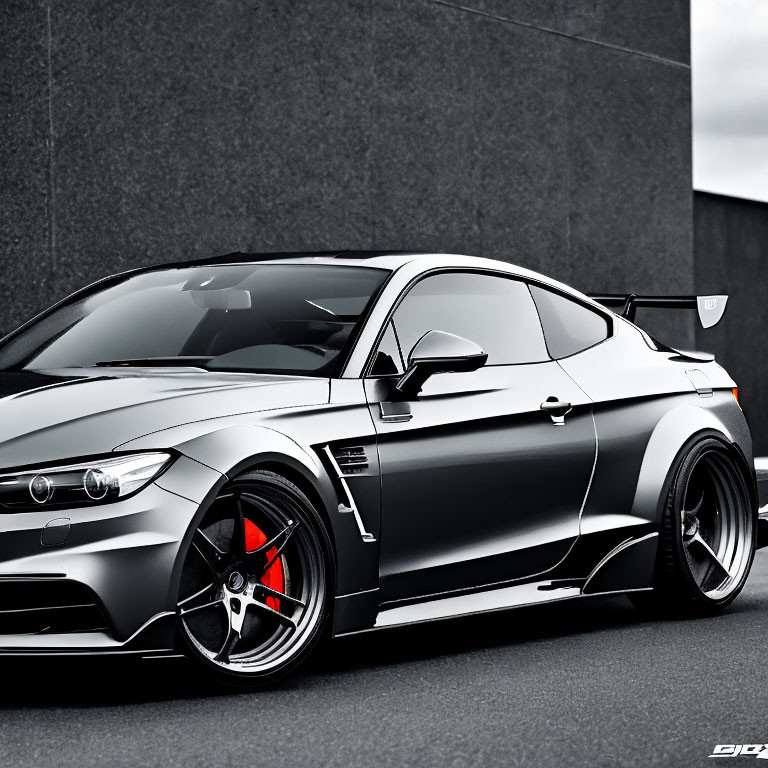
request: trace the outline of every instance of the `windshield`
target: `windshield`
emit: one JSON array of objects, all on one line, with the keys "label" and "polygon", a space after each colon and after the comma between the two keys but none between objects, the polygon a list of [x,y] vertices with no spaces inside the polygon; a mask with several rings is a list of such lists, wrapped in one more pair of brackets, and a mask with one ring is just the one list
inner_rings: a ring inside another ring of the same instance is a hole
[{"label": "windshield", "polygon": [[205,266],[149,271],[74,297],[8,339],[0,349],[0,369],[36,370],[113,365],[192,365],[213,370],[236,370],[329,376],[336,375],[354,338],[357,325],[389,272],[367,267],[291,264],[246,264]]}]

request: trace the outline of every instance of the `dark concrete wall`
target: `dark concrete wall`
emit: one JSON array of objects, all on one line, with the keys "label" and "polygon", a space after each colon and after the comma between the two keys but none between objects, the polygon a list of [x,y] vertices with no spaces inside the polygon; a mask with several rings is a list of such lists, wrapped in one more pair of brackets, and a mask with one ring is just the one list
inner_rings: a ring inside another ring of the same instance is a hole
[{"label": "dark concrete wall", "polygon": [[[245,249],[414,248],[465,252],[513,261],[554,275],[587,291],[689,291],[693,288],[688,0],[622,0],[618,2],[519,0],[258,0],[191,0],[159,3],[94,0],[7,0],[0,5],[3,108],[0,112],[0,222],[3,274],[0,330],[7,330],[48,303],[99,276],[131,266]],[[694,333],[688,318],[665,326],[685,342]]]},{"label": "dark concrete wall", "polygon": [[727,293],[730,298],[723,321],[713,329],[697,331],[697,343],[699,348],[714,352],[718,361],[726,367],[739,385],[744,410],[751,428],[757,455],[768,455],[768,306],[768,204],[697,192],[695,196],[695,243],[696,289],[698,293]]}]

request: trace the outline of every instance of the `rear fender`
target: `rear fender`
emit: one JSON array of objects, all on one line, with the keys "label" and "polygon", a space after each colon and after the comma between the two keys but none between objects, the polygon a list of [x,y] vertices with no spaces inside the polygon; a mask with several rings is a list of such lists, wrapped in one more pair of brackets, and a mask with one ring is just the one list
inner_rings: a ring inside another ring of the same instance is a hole
[{"label": "rear fender", "polygon": [[632,507],[632,515],[660,526],[665,491],[671,470],[676,463],[683,448],[697,437],[716,436],[737,448],[738,455],[744,459],[745,466],[751,459],[751,441],[741,411],[733,412],[733,408],[738,408],[734,402],[721,404],[715,398],[711,408],[690,404],[682,405],[664,415],[657,424],[649,440],[644,453]]}]

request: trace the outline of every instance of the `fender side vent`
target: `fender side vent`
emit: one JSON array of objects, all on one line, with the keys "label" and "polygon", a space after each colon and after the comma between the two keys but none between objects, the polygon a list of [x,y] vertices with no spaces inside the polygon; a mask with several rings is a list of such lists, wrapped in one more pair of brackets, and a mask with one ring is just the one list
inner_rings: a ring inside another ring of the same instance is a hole
[{"label": "fender side vent", "polygon": [[353,446],[351,447],[334,447],[332,450],[334,458],[342,473],[346,475],[356,474],[369,468],[368,460],[364,448],[360,446]]}]

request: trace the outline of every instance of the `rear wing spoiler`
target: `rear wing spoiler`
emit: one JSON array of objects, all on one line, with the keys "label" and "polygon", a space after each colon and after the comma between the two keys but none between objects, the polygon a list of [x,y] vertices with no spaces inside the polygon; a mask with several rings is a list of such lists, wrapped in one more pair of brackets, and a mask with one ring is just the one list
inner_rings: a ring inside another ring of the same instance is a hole
[{"label": "rear wing spoiler", "polygon": [[728,295],[690,296],[647,296],[632,294],[590,294],[591,299],[611,309],[620,308],[619,314],[634,323],[637,307],[673,309],[696,309],[701,323],[704,328],[709,328],[717,324],[723,316],[728,299]]}]

